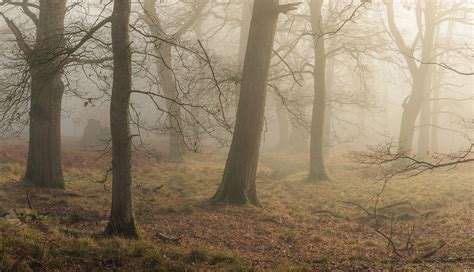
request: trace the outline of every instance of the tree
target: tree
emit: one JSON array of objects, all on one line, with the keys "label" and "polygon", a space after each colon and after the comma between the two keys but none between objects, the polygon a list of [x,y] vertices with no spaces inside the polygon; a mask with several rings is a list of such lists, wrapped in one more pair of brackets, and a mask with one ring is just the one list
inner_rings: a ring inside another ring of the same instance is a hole
[{"label": "tree", "polygon": [[[418,32],[417,36],[410,47],[407,46],[395,22],[393,4],[393,0],[386,0],[385,3],[387,11],[388,24],[390,32],[408,65],[409,71],[413,81],[410,95],[406,98],[403,104],[403,112],[399,137],[399,153],[411,153],[416,121],[421,110],[420,123],[426,126],[420,130],[420,143],[418,155],[424,157],[429,148],[429,129],[426,124],[430,122],[429,105],[425,98],[431,84],[431,67],[422,63],[417,65],[416,60],[412,57],[415,47],[420,39],[422,43],[422,47],[421,58],[422,62],[428,62],[432,59],[434,47],[434,39],[437,20],[435,14],[437,6],[437,1],[425,1],[425,7],[422,7],[422,3],[418,0],[416,9]],[[421,16],[424,13],[424,25]]]},{"label": "tree", "polygon": [[164,28],[156,11],[156,1],[150,0],[146,0],[143,5],[145,13],[144,20],[147,24],[151,34],[157,38],[154,44],[156,52],[159,57],[156,60],[156,65],[163,95],[168,98],[166,101],[170,128],[169,129],[169,156],[172,161],[179,162],[183,160],[185,146],[182,134],[182,120],[178,89],[175,76],[173,69],[173,57],[172,50],[176,41],[192,27],[198,20],[201,15],[202,11],[207,4],[208,0],[192,2],[196,5],[194,12],[174,34],[168,34],[168,31]]},{"label": "tree", "polygon": [[[14,86],[12,92],[7,95],[5,99],[0,102],[6,109],[2,109],[2,121],[8,118],[10,123],[15,121],[28,111],[29,131],[29,146],[27,164],[24,181],[41,187],[64,188],[64,181],[62,169],[61,146],[61,122],[62,98],[65,90],[65,86],[62,80],[64,73],[64,67],[71,64],[74,59],[73,54],[77,51],[104,25],[109,22],[110,18],[106,18],[98,23],[81,37],[76,33],[79,38],[76,43],[66,43],[65,28],[65,20],[66,12],[70,7],[66,6],[67,0],[41,0],[37,3],[26,1],[18,2],[5,0],[0,2],[0,6],[7,5],[20,7],[35,26],[36,34],[32,45],[14,21],[4,13],[0,13],[15,38],[16,43],[26,63],[25,71],[21,71],[21,82]],[[28,104],[25,100],[29,100],[29,109],[22,112],[17,110]]]},{"label": "tree", "polygon": [[269,70],[276,27],[279,13],[296,9],[296,4],[279,5],[277,0],[259,0],[254,3],[244,64],[242,80],[235,127],[231,145],[221,184],[213,198],[214,202],[221,202],[230,204],[243,205],[249,203],[256,206],[260,205],[257,197],[256,186],[256,173],[259,156],[259,151],[263,126],[267,79]]},{"label": "tree", "polygon": [[312,114],[310,148],[310,166],[308,180],[312,181],[327,180],[328,178],[326,173],[324,164],[323,143],[324,128],[326,105],[326,54],[324,37],[323,35],[324,31],[321,23],[322,21],[322,10],[323,0],[312,0],[310,3],[311,21],[314,43],[314,47],[315,61],[313,74],[314,82],[314,98]]},{"label": "tree", "polygon": [[[36,26],[36,37],[34,45],[30,46],[16,24],[2,13],[1,14],[7,25],[14,35],[18,46],[25,57],[30,75],[31,87],[29,117],[29,147],[26,171],[24,177],[24,181],[38,186],[56,188],[64,188],[64,181],[61,160],[61,138],[60,134],[61,104],[64,91],[64,85],[62,81],[63,63],[59,56],[63,53],[65,48],[64,29],[64,21],[66,13],[66,0],[41,0],[38,5],[23,1],[23,3],[17,3]],[[31,9],[38,9],[38,17]],[[1,4],[15,4],[5,1]]]},{"label": "tree", "polygon": [[140,234],[133,211],[132,190],[131,163],[131,140],[129,108],[132,86],[131,56],[129,26],[131,7],[131,0],[115,0],[114,5],[112,18],[112,37],[113,59],[114,64],[113,73],[113,83],[110,110],[110,120],[112,140],[112,207],[108,224],[105,232],[110,235],[116,235],[133,238],[139,238]]}]

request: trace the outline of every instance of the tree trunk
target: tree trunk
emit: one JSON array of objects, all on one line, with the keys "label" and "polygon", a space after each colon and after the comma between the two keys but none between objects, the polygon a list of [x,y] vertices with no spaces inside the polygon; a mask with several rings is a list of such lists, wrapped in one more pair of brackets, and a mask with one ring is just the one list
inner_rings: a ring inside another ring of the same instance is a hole
[{"label": "tree trunk", "polygon": [[266,90],[267,78],[269,70],[278,14],[278,0],[260,0],[255,2],[252,15],[249,37],[243,71],[243,75],[234,133],[221,184],[213,199],[217,202],[222,202],[230,204],[243,205],[250,203],[255,206],[259,206],[256,189],[256,175],[260,144],[263,127]]},{"label": "tree trunk", "polygon": [[171,161],[178,162],[182,162],[184,149],[183,134],[180,122],[181,114],[178,95],[175,78],[172,69],[171,71],[172,63],[172,46],[168,43],[160,43],[157,49],[161,58],[157,62],[158,72],[163,94],[167,99],[166,100],[170,128],[169,129],[169,155]]},{"label": "tree trunk", "polygon": [[[323,135],[323,143],[324,141],[323,148],[324,156],[328,156],[331,151],[333,143],[332,134],[331,136],[332,128],[332,122],[330,112],[331,100],[331,96],[333,91],[334,79],[334,69],[335,63],[334,59],[330,58],[331,59],[327,59],[326,74],[326,100],[325,115]],[[329,108],[327,107],[329,104]]]},{"label": "tree trunk", "polygon": [[423,98],[422,96],[422,92],[416,90],[422,89],[422,77],[417,74],[412,75],[413,81],[411,94],[408,99],[403,105],[403,110],[400,128],[398,151],[399,153],[404,154],[411,155],[414,134],[416,121],[420,110],[420,105]]},{"label": "tree trunk", "polygon": [[310,150],[310,160],[308,180],[313,181],[328,180],[324,165],[323,142],[324,128],[326,101],[326,75],[326,67],[325,44],[321,22],[322,22],[322,8],[323,0],[311,0],[310,4],[311,20],[314,43],[315,62],[313,75],[314,79],[314,96],[311,127]]},{"label": "tree trunk", "polygon": [[250,24],[252,16],[253,2],[253,0],[249,0],[251,1],[244,1],[242,4],[242,16],[241,21],[240,38],[239,47],[238,60],[238,64],[240,71],[242,71],[245,59],[246,52],[247,48],[247,44],[249,36]]},{"label": "tree trunk", "polygon": [[279,137],[278,148],[279,150],[283,150],[287,148],[289,143],[289,128],[290,122],[287,110],[285,108],[281,103],[280,101],[277,101],[276,109],[278,122],[279,132]]},{"label": "tree trunk", "polygon": [[129,107],[131,92],[131,56],[129,30],[128,28],[130,18],[131,0],[115,0],[114,4],[112,26],[112,40],[114,67],[113,76],[113,84],[110,111],[110,119],[112,142],[113,177],[112,186],[112,206],[109,221],[106,230],[107,235],[117,235],[132,238],[136,238],[140,237],[140,232],[136,223],[133,209],[132,192],[131,163],[131,136],[129,122]]},{"label": "tree trunk", "polygon": [[[169,124],[169,129],[168,133],[169,141],[169,157],[172,162],[182,162],[184,155],[184,142],[182,128],[180,123],[181,119],[181,112],[176,81],[173,71],[172,56],[172,44],[165,41],[157,40],[155,43],[155,51],[159,57],[156,61],[156,65],[161,88],[163,95],[166,99],[167,112]],[[144,18],[152,35],[156,37],[159,37],[164,40],[168,40],[169,38],[161,27],[158,15],[156,11],[156,2],[152,0],[148,0],[144,2],[144,7],[146,14]]]},{"label": "tree trunk", "polygon": [[[430,155],[430,138],[431,116],[431,103],[429,99],[431,96],[429,93],[425,93],[424,99],[421,104],[420,110],[419,123],[419,131],[417,151],[417,158],[421,160],[426,160]],[[428,76],[427,80],[431,81],[431,76]],[[428,85],[431,86],[431,84]]]},{"label": "tree trunk", "polygon": [[[421,64],[420,69],[422,69],[423,83],[421,92],[423,92],[423,99],[420,106],[421,107],[419,124],[420,126],[418,142],[417,158],[423,160],[429,158],[430,148],[431,106],[430,100],[432,83],[433,67],[432,65]],[[426,1],[425,6],[424,26],[425,30],[423,39],[422,56],[423,62],[432,62],[434,53],[434,38],[436,30],[436,17],[437,1],[434,0],[430,1]]]},{"label": "tree trunk", "polygon": [[[410,95],[403,103],[403,111],[399,139],[398,152],[403,154],[412,155],[412,147],[416,120],[421,109],[423,101],[426,99],[431,81],[427,82],[430,72],[430,65],[426,65],[422,63],[417,66],[417,62],[409,55],[414,52],[410,52],[410,48],[406,45],[401,34],[396,25],[394,16],[393,1],[388,0],[384,2],[387,8],[388,25],[391,33],[395,40],[398,47],[402,53],[410,71],[412,78],[412,87]],[[417,12],[416,10],[417,21],[421,27],[423,18],[424,18],[424,33],[422,33],[422,39],[421,58],[422,62],[431,62],[435,30],[437,25],[436,18],[437,0],[432,1],[424,1],[424,8],[421,2],[417,2]],[[429,139],[429,133],[421,132],[420,138],[426,140],[427,136]],[[421,121],[425,122],[427,120],[424,115]],[[419,31],[423,32],[420,27]],[[425,153],[423,150],[421,153]]]},{"label": "tree trunk", "polygon": [[63,70],[60,55],[64,49],[64,22],[66,11],[66,0],[41,0],[38,20],[36,43],[31,56],[28,60],[31,74],[30,120],[29,129],[29,148],[26,171],[24,177],[24,181],[38,186],[54,188],[65,188],[62,170],[61,145],[61,106],[64,89],[64,85],[61,79]]}]

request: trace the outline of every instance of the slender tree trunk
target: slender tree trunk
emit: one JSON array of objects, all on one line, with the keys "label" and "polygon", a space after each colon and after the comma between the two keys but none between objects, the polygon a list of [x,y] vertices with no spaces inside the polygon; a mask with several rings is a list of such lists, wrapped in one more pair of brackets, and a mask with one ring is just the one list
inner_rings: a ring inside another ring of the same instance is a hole
[{"label": "slender tree trunk", "polygon": [[407,98],[408,100],[404,102],[403,106],[403,110],[400,128],[399,141],[398,148],[398,152],[404,154],[411,155],[414,134],[416,121],[420,110],[420,106],[422,99],[422,92],[417,91],[422,88],[422,78],[419,74],[415,74],[411,76],[413,79],[411,95]]},{"label": "slender tree trunk", "polygon": [[[431,92],[425,95],[424,99],[421,104],[420,110],[419,121],[419,133],[417,151],[417,158],[423,160],[427,159],[430,155],[430,138],[431,116],[431,103],[429,99],[431,98]],[[431,76],[427,76],[429,77],[425,80],[431,80]],[[431,84],[428,85],[431,86]]]},{"label": "slender tree trunk", "polygon": [[315,63],[313,75],[314,79],[314,98],[312,114],[310,148],[310,160],[308,180],[312,181],[327,180],[328,178],[325,169],[324,163],[323,144],[324,126],[326,102],[326,57],[324,37],[322,35],[323,31],[322,23],[322,8],[323,0],[311,0],[310,6],[312,29],[314,40]]},{"label": "slender tree trunk", "polygon": [[180,122],[181,116],[178,93],[175,78],[173,72],[170,68],[172,67],[172,46],[168,43],[161,43],[157,48],[161,57],[157,63],[158,72],[161,85],[164,96],[167,98],[166,102],[170,127],[169,134],[169,155],[171,161],[178,162],[183,162],[184,150],[183,133]]},{"label": "slender tree trunk", "polygon": [[[420,127],[419,131],[417,155],[417,159],[428,159],[430,151],[430,147],[431,107],[431,103],[429,99],[431,96],[432,79],[433,71],[433,66],[421,64],[420,68],[422,71],[423,80],[421,92],[423,93],[423,98],[421,102],[419,123]],[[436,18],[437,0],[425,1],[424,24],[425,31],[424,32],[422,50],[422,60],[425,62],[432,62],[434,53],[434,38],[436,30]]]},{"label": "slender tree trunk", "polygon": [[330,114],[330,110],[327,106],[331,106],[331,96],[333,91],[334,79],[334,69],[335,63],[334,59],[330,58],[331,59],[327,59],[326,74],[326,102],[325,113],[323,142],[324,142],[323,148],[324,156],[328,156],[332,148],[333,141],[331,133],[332,131],[332,119]]},{"label": "slender tree trunk", "polygon": [[243,71],[243,75],[234,133],[221,184],[213,199],[213,201],[239,205],[244,205],[248,203],[259,206],[256,189],[256,175],[264,116],[267,78],[269,70],[278,14],[278,0],[257,0],[254,5],[246,54]]},{"label": "slender tree trunk", "polygon": [[36,43],[29,61],[31,76],[30,119],[29,130],[29,148],[26,171],[24,177],[24,181],[38,186],[54,188],[65,188],[62,169],[61,146],[61,104],[64,91],[64,85],[61,79],[62,74],[61,59],[60,55],[64,49],[64,22],[66,11],[66,0],[41,0],[39,7],[39,19],[37,27]]},{"label": "slender tree trunk", "polygon": [[285,108],[282,104],[281,106],[280,100],[276,102],[280,104],[277,104],[276,109],[278,122],[279,132],[279,136],[278,149],[282,150],[288,147],[289,141],[289,132],[290,134],[289,128],[290,122],[287,110]]},{"label": "slender tree trunk", "polygon": [[[185,148],[183,134],[181,124],[181,111],[179,103],[179,97],[175,77],[173,72],[172,53],[172,44],[168,42],[157,40],[155,43],[155,50],[159,57],[156,61],[156,65],[161,88],[163,94],[166,98],[166,103],[168,114],[169,130],[168,134],[169,142],[169,156],[170,160],[178,163],[183,161]],[[148,0],[144,2],[145,14],[144,19],[147,23],[149,29],[153,36],[158,37],[164,40],[170,39],[169,38],[161,27],[160,19],[156,11],[156,2],[152,0]]]},{"label": "slender tree trunk", "polygon": [[[410,49],[405,43],[401,34],[396,25],[394,16],[393,1],[387,0],[385,3],[387,8],[388,24],[391,33],[404,57],[410,71],[412,78],[412,87],[410,96],[403,103],[403,111],[399,139],[398,152],[403,154],[412,155],[412,150],[415,127],[416,120],[421,109],[423,102],[426,98],[431,80],[427,83],[426,78],[430,75],[429,66],[431,65],[420,64],[417,67],[417,63],[410,55]],[[435,15],[437,4],[437,0],[418,2],[416,9],[417,22],[421,25],[424,17],[423,31],[421,28],[422,39],[421,60],[424,62],[430,62],[432,57],[434,35],[437,24]],[[430,135],[422,132],[421,138],[426,140],[426,135]],[[423,122],[427,121],[424,115]],[[425,153],[423,150],[421,153]]]},{"label": "slender tree trunk", "polygon": [[115,0],[114,4],[112,26],[112,40],[114,67],[113,76],[113,84],[110,111],[110,120],[112,139],[113,178],[112,185],[112,206],[109,221],[106,230],[107,235],[115,235],[133,238],[141,237],[135,218],[133,209],[132,192],[131,161],[131,136],[129,122],[129,107],[131,92],[131,56],[129,30],[128,28],[130,18],[131,0]]}]

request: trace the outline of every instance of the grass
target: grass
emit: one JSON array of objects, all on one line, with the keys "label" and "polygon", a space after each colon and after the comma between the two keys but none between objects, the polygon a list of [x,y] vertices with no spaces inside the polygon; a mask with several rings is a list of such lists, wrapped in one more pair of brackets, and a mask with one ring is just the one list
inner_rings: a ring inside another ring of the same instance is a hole
[{"label": "grass", "polygon": [[[104,186],[95,182],[100,179],[107,168],[106,162],[92,168],[91,158],[82,158],[80,167],[71,162],[65,167],[66,191],[41,189],[26,187],[19,182],[23,170],[20,162],[10,161],[0,163],[0,213],[15,208],[26,207],[26,191],[30,190],[30,196],[34,209],[42,215],[41,219],[26,221],[21,218],[21,227],[14,226],[0,219],[0,271],[17,266],[21,270],[41,269],[54,270],[190,271],[245,271],[249,270],[308,271],[332,269],[450,269],[474,269],[473,250],[473,185],[474,173],[468,168],[424,174],[408,180],[394,180],[389,183],[381,199],[380,207],[399,201],[408,201],[422,213],[431,212],[427,217],[417,216],[409,207],[401,206],[386,212],[398,217],[392,228],[394,242],[401,248],[409,235],[414,249],[403,258],[395,256],[385,240],[373,230],[374,223],[360,209],[340,202],[350,201],[371,209],[374,195],[380,188],[381,184],[361,178],[361,172],[340,156],[332,156],[327,163],[331,182],[313,184],[306,182],[306,157],[298,155],[272,154],[263,155],[259,168],[258,191],[263,210],[250,207],[212,206],[208,201],[217,188],[223,169],[223,157],[215,155],[210,158],[203,154],[190,156],[185,166],[164,165],[152,167],[140,162],[133,170],[136,215],[145,239],[138,241],[104,238],[101,234],[106,225],[111,201],[110,184]],[[416,258],[437,246],[441,239],[447,244],[428,259]],[[390,227],[386,224],[381,229],[388,232]],[[161,237],[174,237],[167,241]]]}]

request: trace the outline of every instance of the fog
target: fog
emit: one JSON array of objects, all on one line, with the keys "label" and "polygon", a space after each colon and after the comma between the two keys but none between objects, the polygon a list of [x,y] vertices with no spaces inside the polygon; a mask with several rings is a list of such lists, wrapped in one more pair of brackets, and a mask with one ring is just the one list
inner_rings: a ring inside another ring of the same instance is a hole
[{"label": "fog", "polygon": [[[306,0],[299,2],[283,0],[117,0],[0,0],[0,191],[0,230],[9,237],[26,236],[43,223],[49,230],[34,237],[52,237],[47,246],[66,239],[90,239],[84,247],[102,257],[94,258],[76,248],[55,254],[43,248],[41,257],[14,249],[26,247],[22,242],[7,243],[0,270],[70,270],[231,271],[292,270],[302,271],[388,269],[472,268],[472,215],[474,140],[474,4],[469,0]],[[77,250],[83,261],[65,261]],[[129,251],[136,246],[145,248],[141,256]],[[126,238],[116,246],[109,236]],[[123,254],[124,262],[118,262],[115,255]],[[111,254],[106,247],[120,248]],[[459,235],[448,236],[459,228]],[[179,252],[173,260],[171,251]]]}]

